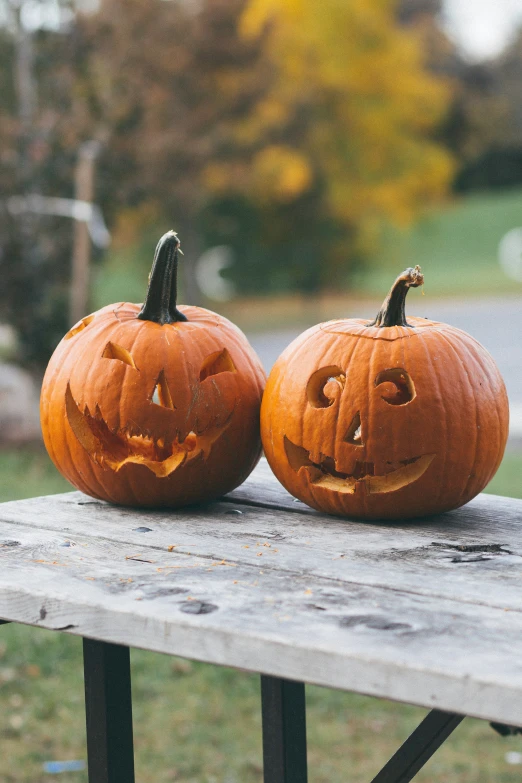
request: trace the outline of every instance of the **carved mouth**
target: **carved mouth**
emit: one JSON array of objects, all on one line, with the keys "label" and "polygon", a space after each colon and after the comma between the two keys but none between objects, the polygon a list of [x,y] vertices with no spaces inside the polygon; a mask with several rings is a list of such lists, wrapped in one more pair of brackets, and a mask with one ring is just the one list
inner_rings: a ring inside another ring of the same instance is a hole
[{"label": "carved mouth", "polygon": [[350,474],[337,471],[334,458],[325,457],[318,463],[313,462],[308,451],[304,448],[296,445],[284,435],[284,445],[287,458],[292,469],[298,473],[302,468],[307,470],[313,485],[340,493],[354,494],[358,488],[369,494],[376,494],[394,492],[418,480],[425,472],[434,458],[435,454],[422,455],[399,462],[400,466],[381,475],[374,475],[374,463],[368,462],[356,462],[354,471]]},{"label": "carved mouth", "polygon": [[112,431],[105,422],[97,405],[93,416],[86,405],[82,413],[72,394],[68,383],[65,398],[67,419],[76,438],[94,462],[102,467],[118,472],[124,465],[132,463],[142,465],[147,468],[160,478],[170,476],[176,469],[202,455],[206,460],[214,443],[230,424],[232,412],[224,424],[207,427],[203,433],[189,432],[183,440],[174,440],[168,443],[163,437],[154,437],[149,433],[144,433],[133,423],[132,428],[123,428]]}]

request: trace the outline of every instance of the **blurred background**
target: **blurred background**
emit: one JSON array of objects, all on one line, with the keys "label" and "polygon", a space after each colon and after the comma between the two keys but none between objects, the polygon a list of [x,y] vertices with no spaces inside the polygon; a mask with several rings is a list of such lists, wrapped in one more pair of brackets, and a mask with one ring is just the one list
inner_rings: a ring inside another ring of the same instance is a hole
[{"label": "blurred background", "polygon": [[[113,301],[143,301],[155,243],[171,227],[182,238],[181,301],[216,309],[243,327],[268,370],[281,351],[300,331],[318,321],[341,316],[374,316],[394,277],[407,266],[421,264],[426,280],[424,294],[410,293],[408,312],[454,323],[479,339],[495,358],[506,381],[511,407],[510,439],[503,464],[487,491],[522,497],[522,325],[522,4],[517,0],[247,0],[0,0],[0,500],[67,490],[40,445],[38,391],[45,365],[64,332],[83,315]],[[257,680],[243,674],[135,653],[136,693],[143,695],[136,734],[139,781],[261,781]],[[42,763],[57,758],[85,758],[79,640],[7,625],[0,636],[0,780],[18,782],[47,780]],[[347,753],[354,781],[366,781],[377,771],[376,742],[384,760],[423,711],[309,688],[311,757],[316,783],[343,781]],[[418,779],[426,781],[520,781],[521,741],[496,739],[486,724],[466,720]],[[62,773],[62,781],[86,781],[85,771]]]}]

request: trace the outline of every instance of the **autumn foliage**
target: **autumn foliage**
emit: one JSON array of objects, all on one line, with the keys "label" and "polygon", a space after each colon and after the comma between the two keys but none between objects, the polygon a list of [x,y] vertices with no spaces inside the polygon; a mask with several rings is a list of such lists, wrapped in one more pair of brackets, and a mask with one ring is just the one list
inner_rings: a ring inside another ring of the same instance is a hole
[{"label": "autumn foliage", "polygon": [[[41,31],[34,37],[37,107],[31,144],[20,147],[16,129],[16,96],[6,90],[0,98],[2,126],[11,130],[2,155],[13,162],[0,183],[11,193],[28,187],[16,177],[21,157],[40,140],[32,167],[37,189],[48,195],[70,195],[76,154],[80,142],[97,138],[104,148],[97,171],[97,198],[120,244],[135,240],[132,230],[146,216],[150,223],[182,230],[187,257],[194,258],[208,244],[232,245],[238,261],[230,271],[240,291],[281,289],[313,291],[328,284],[348,283],[351,266],[362,263],[378,246],[383,225],[389,221],[404,224],[446,194],[453,175],[452,157],[435,138],[452,96],[445,80],[427,72],[418,31],[401,25],[394,0],[275,0],[202,0],[198,3],[158,0],[100,0],[97,11],[72,17],[61,30]],[[52,260],[42,312],[53,312],[55,333],[66,330],[64,300],[71,226],[38,221],[40,255]],[[18,228],[9,219],[3,232],[4,256],[23,258],[16,279],[30,276],[32,262],[13,238]],[[8,284],[2,307],[15,318],[16,289]],[[2,49],[14,72],[14,49],[9,45]],[[41,357],[50,347],[39,341]],[[24,318],[18,318],[24,336]]]},{"label": "autumn foliage", "polygon": [[341,3],[331,0],[321,3],[320,12],[314,0],[251,0],[242,18],[241,28],[244,35],[255,37],[267,25],[272,25],[267,46],[269,55],[278,65],[279,80],[273,100],[288,108],[306,107],[308,122],[301,146],[301,168],[307,167],[313,174],[306,183],[298,173],[296,180],[309,188],[314,178],[322,183],[328,210],[344,225],[353,229],[362,248],[373,242],[378,225],[384,218],[407,224],[426,205],[446,192],[453,166],[447,151],[429,138],[444,114],[449,96],[447,86],[424,70],[419,42],[411,31],[399,28],[394,19],[395,3],[385,0],[351,0]]}]

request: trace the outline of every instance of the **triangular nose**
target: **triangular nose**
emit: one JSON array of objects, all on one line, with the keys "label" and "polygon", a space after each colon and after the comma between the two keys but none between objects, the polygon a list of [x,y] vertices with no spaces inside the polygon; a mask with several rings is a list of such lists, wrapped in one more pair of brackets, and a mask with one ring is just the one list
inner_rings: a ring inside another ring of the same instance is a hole
[{"label": "triangular nose", "polygon": [[353,445],[360,446],[364,445],[362,438],[361,422],[360,411],[357,411],[352,420],[348,428],[344,437],[344,441]]},{"label": "triangular nose", "polygon": [[174,410],[176,406],[174,404],[171,392],[163,369],[161,370],[153,393],[152,400],[153,403],[169,409]]}]

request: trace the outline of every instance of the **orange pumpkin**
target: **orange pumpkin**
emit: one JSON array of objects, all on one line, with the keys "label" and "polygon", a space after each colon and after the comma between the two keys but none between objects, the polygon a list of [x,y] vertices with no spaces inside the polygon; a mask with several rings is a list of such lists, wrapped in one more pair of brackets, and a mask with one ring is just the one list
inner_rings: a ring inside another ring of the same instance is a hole
[{"label": "orange pumpkin", "polygon": [[41,421],[45,445],[57,468],[74,486],[90,495],[121,504],[137,506],[177,506],[214,499],[239,485],[249,474],[260,457],[259,411],[265,375],[259,360],[241,331],[228,320],[204,308],[176,305],[176,280],[179,240],[174,232],[169,232],[158,242],[145,305],[123,303],[107,306],[80,321],[63,338],[49,361],[41,392]]},{"label": "orange pumpkin", "polygon": [[343,319],[320,324],[303,333],[281,355],[269,376],[261,410],[261,433],[266,456],[277,478],[292,494],[314,508],[333,514],[366,519],[395,519],[434,514],[459,507],[485,488],[501,462],[508,433],[508,403],[504,383],[491,356],[474,338],[453,326],[420,318],[405,319],[404,303],[408,289],[424,283],[419,266],[399,275],[375,320]]}]

